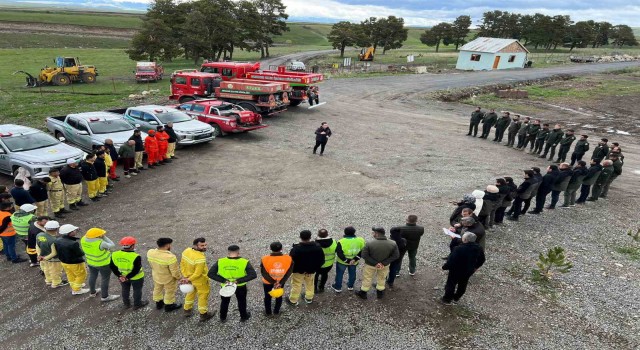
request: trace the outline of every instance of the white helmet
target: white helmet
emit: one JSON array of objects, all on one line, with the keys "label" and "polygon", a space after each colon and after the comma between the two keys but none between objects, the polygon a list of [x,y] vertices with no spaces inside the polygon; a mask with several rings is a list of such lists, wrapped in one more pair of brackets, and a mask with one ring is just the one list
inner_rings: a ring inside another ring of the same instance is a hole
[{"label": "white helmet", "polygon": [[194,291],[194,288],[192,284],[181,284],[179,287],[181,292],[184,294],[186,294],[190,293]]},{"label": "white helmet", "polygon": [[22,204],[24,205],[20,206],[20,210],[21,210],[28,213],[33,211],[37,209],[37,208],[35,205],[27,203],[28,204]]}]

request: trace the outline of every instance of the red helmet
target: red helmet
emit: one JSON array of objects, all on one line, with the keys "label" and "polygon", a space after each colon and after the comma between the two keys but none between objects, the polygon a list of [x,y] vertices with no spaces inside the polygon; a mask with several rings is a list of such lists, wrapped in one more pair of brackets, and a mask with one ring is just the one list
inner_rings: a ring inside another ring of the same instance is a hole
[{"label": "red helmet", "polygon": [[133,237],[129,236],[125,236],[127,237],[122,238],[119,243],[122,246],[129,246],[133,245],[137,243],[137,240]]}]

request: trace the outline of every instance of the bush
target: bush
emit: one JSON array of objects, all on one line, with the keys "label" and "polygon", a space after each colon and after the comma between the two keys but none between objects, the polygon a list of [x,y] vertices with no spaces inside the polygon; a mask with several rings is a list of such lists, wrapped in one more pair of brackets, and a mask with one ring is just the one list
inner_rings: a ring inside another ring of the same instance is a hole
[{"label": "bush", "polygon": [[538,268],[532,270],[533,279],[537,281],[549,281],[555,273],[565,273],[569,272],[573,265],[567,261],[562,247],[556,246],[548,251],[546,255],[542,253],[539,254],[539,261],[535,264]]}]

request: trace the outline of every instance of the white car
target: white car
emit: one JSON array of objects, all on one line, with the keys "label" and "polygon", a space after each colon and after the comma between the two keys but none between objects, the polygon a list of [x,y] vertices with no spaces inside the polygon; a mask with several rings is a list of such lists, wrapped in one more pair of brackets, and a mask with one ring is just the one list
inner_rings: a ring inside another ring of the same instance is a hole
[{"label": "white car", "polygon": [[290,61],[286,66],[287,69],[293,71],[305,71],[306,69],[306,68],[305,64],[301,61]]}]

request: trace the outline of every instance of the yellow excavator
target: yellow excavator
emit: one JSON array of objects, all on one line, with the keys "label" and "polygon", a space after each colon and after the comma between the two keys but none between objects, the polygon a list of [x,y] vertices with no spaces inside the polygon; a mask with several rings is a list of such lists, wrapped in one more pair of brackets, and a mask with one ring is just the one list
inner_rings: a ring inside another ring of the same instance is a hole
[{"label": "yellow excavator", "polygon": [[371,46],[367,48],[362,48],[360,53],[359,56],[359,61],[373,61],[374,57],[374,48],[375,47]]},{"label": "yellow excavator", "polygon": [[92,65],[82,65],[77,57],[57,57],[54,61],[55,67],[50,67],[46,66],[40,71],[38,79],[26,72],[22,71],[17,71],[13,73],[14,75],[18,73],[23,73],[27,75],[26,81],[28,87],[35,87],[43,85],[48,85],[63,86],[71,84],[73,82],[82,82],[90,84],[95,83],[98,72],[96,67]]}]

